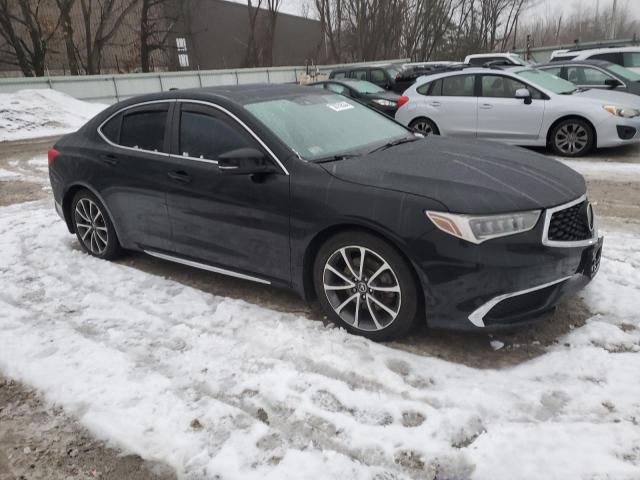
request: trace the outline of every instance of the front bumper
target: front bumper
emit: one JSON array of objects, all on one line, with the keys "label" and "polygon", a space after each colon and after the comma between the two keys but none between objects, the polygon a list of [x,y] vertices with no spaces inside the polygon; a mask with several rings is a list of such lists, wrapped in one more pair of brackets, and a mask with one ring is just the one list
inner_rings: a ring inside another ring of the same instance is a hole
[{"label": "front bumper", "polygon": [[585,287],[597,273],[599,268],[603,241],[594,228],[593,238],[580,242],[569,242],[565,247],[541,241],[545,238],[547,226],[543,215],[536,228],[529,232],[485,242],[479,245],[456,239],[439,230],[432,231],[423,239],[429,246],[422,254],[416,266],[424,289],[426,321],[430,327],[454,330],[477,330],[496,329],[528,323],[553,311],[560,299]]},{"label": "front bumper", "polygon": [[627,119],[628,118],[616,117],[611,116],[611,118],[596,125],[597,137],[597,147],[613,147],[623,145],[640,143],[640,117]]}]

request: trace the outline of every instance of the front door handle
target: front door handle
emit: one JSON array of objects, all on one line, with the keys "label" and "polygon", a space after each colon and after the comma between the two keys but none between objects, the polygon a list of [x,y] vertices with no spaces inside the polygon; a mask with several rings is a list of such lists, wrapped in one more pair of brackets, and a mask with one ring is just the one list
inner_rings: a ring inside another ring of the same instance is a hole
[{"label": "front door handle", "polygon": [[100,161],[108,165],[113,166],[118,165],[119,161],[118,157],[114,154],[102,154],[104,155],[100,155]]},{"label": "front door handle", "polygon": [[191,183],[192,179],[191,175],[183,171],[170,171],[172,172],[168,172],[168,177],[178,183],[187,184]]},{"label": "front door handle", "polygon": [[493,105],[491,104],[483,104],[479,107],[482,109],[492,109],[493,107]]}]

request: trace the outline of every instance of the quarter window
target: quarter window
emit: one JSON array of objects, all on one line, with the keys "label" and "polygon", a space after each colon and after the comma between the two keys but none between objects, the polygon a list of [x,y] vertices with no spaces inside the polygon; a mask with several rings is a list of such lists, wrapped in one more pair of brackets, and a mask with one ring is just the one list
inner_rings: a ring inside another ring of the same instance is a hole
[{"label": "quarter window", "polygon": [[119,143],[120,132],[120,128],[122,121],[122,114],[118,114],[108,121],[101,129],[102,134],[110,141],[114,143]]},{"label": "quarter window", "polygon": [[457,76],[446,77],[443,79],[442,94],[444,96],[475,96],[475,75],[455,75]]},{"label": "quarter window", "polygon": [[387,83],[387,80],[385,75],[383,71],[378,69],[374,70],[371,70],[371,82],[381,85]]},{"label": "quarter window", "polygon": [[215,160],[222,154],[233,150],[250,146],[244,137],[234,128],[224,120],[204,113],[193,111],[182,111],[180,123],[180,153],[184,156],[204,159]]},{"label": "quarter window", "polygon": [[164,151],[165,130],[167,121],[167,110],[150,109],[152,110],[140,110],[129,113],[125,113],[122,122],[120,134],[120,145],[128,147],[151,151],[160,152]]}]

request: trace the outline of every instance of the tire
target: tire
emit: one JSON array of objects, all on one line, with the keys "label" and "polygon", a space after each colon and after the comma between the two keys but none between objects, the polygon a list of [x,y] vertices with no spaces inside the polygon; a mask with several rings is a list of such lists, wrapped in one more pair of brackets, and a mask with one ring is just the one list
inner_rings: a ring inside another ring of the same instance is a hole
[{"label": "tire", "polygon": [[114,259],[122,252],[115,229],[103,204],[94,194],[87,190],[80,190],[74,197],[71,206],[71,217],[78,241],[85,252],[95,257],[107,260]]},{"label": "tire", "polygon": [[440,135],[440,132],[436,124],[431,120],[427,118],[422,117],[413,120],[409,126],[413,130],[426,136],[433,135]]},{"label": "tire", "polygon": [[[375,341],[388,341],[406,335],[414,325],[418,310],[418,297],[417,282],[410,266],[395,248],[379,237],[364,232],[350,231],[335,235],[325,242],[319,250],[314,261],[313,275],[316,294],[322,309],[330,320],[343,327],[352,334],[360,335]],[[362,252],[364,252],[364,268],[360,272]]]},{"label": "tire", "polygon": [[586,155],[595,147],[595,134],[591,125],[587,122],[578,118],[569,118],[561,121],[553,127],[550,133],[550,144],[555,154],[567,157],[578,157]]}]

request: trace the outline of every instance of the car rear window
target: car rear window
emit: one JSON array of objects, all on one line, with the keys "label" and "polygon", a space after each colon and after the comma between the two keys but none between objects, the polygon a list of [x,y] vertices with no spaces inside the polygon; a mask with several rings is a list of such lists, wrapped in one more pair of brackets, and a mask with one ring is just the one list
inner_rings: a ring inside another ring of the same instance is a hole
[{"label": "car rear window", "polygon": [[167,118],[167,110],[157,110],[139,111],[125,114],[122,121],[119,144],[123,146],[157,152],[164,152],[164,147],[165,130]]}]

